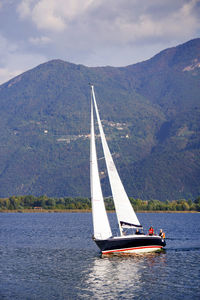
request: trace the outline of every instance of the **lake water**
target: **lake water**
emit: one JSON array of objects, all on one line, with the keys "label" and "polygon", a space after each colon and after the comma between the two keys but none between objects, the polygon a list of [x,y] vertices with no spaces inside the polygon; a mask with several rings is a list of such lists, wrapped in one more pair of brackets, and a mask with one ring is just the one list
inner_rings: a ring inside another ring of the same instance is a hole
[{"label": "lake water", "polygon": [[[158,254],[150,254],[128,257],[119,257],[101,258],[97,247],[91,238],[92,232],[92,218],[90,213],[4,213],[0,213],[0,299],[28,299],[39,299],[43,300],[60,299],[200,299],[200,214],[150,213],[139,213],[138,218],[147,230],[151,224],[158,232],[161,227],[166,232],[167,244],[165,252]],[[109,214],[109,218],[113,227],[116,227],[115,214]]]}]

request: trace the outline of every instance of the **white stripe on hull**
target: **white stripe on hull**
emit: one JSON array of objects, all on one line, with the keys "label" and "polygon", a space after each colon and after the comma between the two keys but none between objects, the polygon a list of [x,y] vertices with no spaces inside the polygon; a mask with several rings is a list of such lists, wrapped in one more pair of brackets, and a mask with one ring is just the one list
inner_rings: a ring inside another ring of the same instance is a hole
[{"label": "white stripe on hull", "polygon": [[120,249],[112,250],[102,251],[103,256],[104,255],[115,254],[121,254],[119,255],[128,254],[134,254],[134,253],[136,254],[152,252],[160,251],[164,248],[161,246],[149,246],[145,247],[145,246],[143,247],[139,247],[124,249]]}]

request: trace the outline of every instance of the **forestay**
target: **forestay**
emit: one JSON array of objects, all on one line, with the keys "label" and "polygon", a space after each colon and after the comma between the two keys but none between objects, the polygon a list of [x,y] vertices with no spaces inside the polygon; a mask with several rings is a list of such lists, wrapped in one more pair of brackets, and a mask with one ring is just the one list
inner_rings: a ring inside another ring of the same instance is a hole
[{"label": "forestay", "polygon": [[119,176],[115,165],[112,158],[110,151],[108,147],[103,129],[98,110],[95,97],[94,88],[92,85],[92,93],[96,112],[102,144],[108,173],[110,183],[114,202],[118,221],[121,235],[122,231],[121,227],[142,227],[140,224],[126,193],[123,185]]},{"label": "forestay", "polygon": [[93,108],[92,97],[91,100],[91,129],[90,150],[90,185],[91,189],[92,211],[93,220],[94,234],[94,238],[97,239],[106,239],[112,236],[112,234],[111,230],[106,211],[101,188],[99,175],[98,168],[96,150],[95,140],[94,127]]}]

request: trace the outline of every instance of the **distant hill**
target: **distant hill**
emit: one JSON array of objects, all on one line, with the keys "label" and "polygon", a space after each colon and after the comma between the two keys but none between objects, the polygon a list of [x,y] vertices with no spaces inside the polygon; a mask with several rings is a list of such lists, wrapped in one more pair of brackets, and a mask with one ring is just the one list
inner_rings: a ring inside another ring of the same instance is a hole
[{"label": "distant hill", "polygon": [[[12,195],[32,194],[36,196],[44,194],[52,197],[73,196],[89,196],[89,140],[88,136],[90,125],[90,94],[89,81],[94,84],[101,116],[110,147],[126,189],[130,196],[148,199],[170,200],[184,198],[194,198],[200,195],[200,39],[195,39],[184,44],[163,51],[147,61],[125,67],[95,67],[91,68],[58,60],[52,60],[20,75],[0,86],[0,197],[6,197]],[[110,195],[104,162],[100,159],[101,174],[105,195]]]}]

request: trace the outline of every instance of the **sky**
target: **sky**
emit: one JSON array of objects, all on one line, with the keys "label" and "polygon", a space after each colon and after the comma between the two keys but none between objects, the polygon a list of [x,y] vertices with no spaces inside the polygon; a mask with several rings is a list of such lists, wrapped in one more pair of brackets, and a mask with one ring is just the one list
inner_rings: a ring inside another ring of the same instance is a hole
[{"label": "sky", "polygon": [[22,73],[52,59],[60,59],[77,64],[82,64],[86,66],[127,66],[150,58],[162,50],[178,45],[194,38],[200,37],[200,0],[0,0],[0,84],[1,84]]}]

